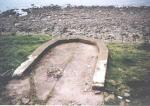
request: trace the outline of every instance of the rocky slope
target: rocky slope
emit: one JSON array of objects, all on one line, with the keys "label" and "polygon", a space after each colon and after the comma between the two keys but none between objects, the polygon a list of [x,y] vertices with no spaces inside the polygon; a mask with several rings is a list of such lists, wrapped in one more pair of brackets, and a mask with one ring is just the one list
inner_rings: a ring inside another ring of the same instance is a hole
[{"label": "rocky slope", "polygon": [[148,40],[150,35],[150,7],[125,7],[117,8],[112,6],[106,7],[91,6],[91,7],[80,6],[76,7],[66,6],[68,7],[64,8],[57,6],[50,6],[46,7],[38,8],[23,9],[23,11],[25,11],[29,14],[25,16],[20,16],[12,10],[7,11],[0,14],[0,32],[3,33],[9,32],[14,33],[18,32],[33,33],[40,33],[51,34],[54,36],[67,36],[76,35],[87,36],[91,36],[102,39],[112,41],[112,40],[121,41],[127,41],[131,42],[139,40],[144,38],[144,39]]}]

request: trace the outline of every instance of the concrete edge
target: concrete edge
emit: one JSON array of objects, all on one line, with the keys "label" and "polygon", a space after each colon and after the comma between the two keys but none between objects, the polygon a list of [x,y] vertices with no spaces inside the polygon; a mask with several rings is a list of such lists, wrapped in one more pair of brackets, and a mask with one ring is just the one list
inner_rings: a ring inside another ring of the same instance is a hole
[{"label": "concrete edge", "polygon": [[79,37],[75,38],[74,37],[70,38],[56,38],[47,42],[43,44],[35,50],[32,54],[28,56],[28,59],[19,66],[14,72],[12,76],[15,77],[21,77],[24,73],[25,72],[33,66],[31,65],[34,65],[41,57],[42,56],[48,51],[46,50],[48,50],[58,45],[63,43],[74,42],[80,42],[90,44],[97,46],[99,54],[98,55],[97,64],[96,62],[95,71],[93,77],[93,83],[92,88],[103,88],[104,86],[106,73],[107,65],[108,54],[108,50],[104,43],[103,43],[99,40],[91,38],[83,37]]},{"label": "concrete edge", "polygon": [[93,78],[93,83],[92,88],[95,89],[100,89],[104,87],[105,80],[106,76],[107,67],[108,55],[108,49],[105,45],[104,43],[100,42],[98,42],[97,45],[98,49],[99,47],[99,52],[98,59],[96,64],[95,71]]}]

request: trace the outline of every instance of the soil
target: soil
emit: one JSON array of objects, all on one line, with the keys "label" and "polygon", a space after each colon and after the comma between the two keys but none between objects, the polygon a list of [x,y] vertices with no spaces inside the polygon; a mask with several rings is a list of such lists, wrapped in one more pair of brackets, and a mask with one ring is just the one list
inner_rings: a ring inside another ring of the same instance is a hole
[{"label": "soil", "polygon": [[10,94],[9,95],[11,103],[9,104],[37,104],[58,105],[99,105],[103,104],[103,95],[101,94],[95,94],[91,87],[92,85],[92,79],[94,72],[95,66],[97,59],[98,50],[95,46],[81,43],[66,43],[57,46],[54,48],[48,51],[48,53],[42,57],[40,61],[32,68],[30,75],[26,76],[24,79],[14,80],[10,81],[6,88],[8,89],[3,93],[8,94]]}]

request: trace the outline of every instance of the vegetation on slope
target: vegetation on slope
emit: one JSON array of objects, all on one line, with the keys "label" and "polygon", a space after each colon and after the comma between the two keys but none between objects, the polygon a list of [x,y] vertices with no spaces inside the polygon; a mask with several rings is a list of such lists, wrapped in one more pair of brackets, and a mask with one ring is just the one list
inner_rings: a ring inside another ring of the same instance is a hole
[{"label": "vegetation on slope", "polygon": [[9,36],[4,35],[6,36],[0,36],[0,75],[3,76],[10,75],[17,67],[18,66],[25,60],[26,60],[28,55],[32,53],[37,47],[43,43],[49,40],[50,38],[51,40],[51,36],[41,36],[43,35],[31,36],[32,35],[28,36],[18,35],[13,36],[7,35]]},{"label": "vegetation on slope", "polygon": [[127,92],[130,94],[130,97],[132,104],[140,105],[147,104],[147,105],[150,104],[150,81],[150,45],[148,44],[116,44],[112,43],[108,45],[109,51],[110,53],[109,58],[108,71],[107,75],[106,88],[109,89],[110,89],[115,92],[115,94],[119,95],[124,96],[124,93]]}]

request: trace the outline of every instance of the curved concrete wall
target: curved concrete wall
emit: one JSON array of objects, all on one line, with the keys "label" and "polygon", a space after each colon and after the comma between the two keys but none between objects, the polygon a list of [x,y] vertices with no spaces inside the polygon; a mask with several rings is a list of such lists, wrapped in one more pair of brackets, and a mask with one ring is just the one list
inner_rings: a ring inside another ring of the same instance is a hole
[{"label": "curved concrete wall", "polygon": [[106,72],[107,67],[108,51],[107,47],[99,40],[91,38],[84,37],[81,37],[77,38],[57,38],[49,41],[45,43],[38,48],[29,56],[28,55],[28,59],[24,62],[14,71],[13,76],[14,77],[20,77],[36,63],[49,49],[53,48],[58,45],[60,44],[72,42],[79,42],[93,45],[97,46],[98,50],[98,57],[97,62],[95,66],[95,71],[93,77],[93,86],[91,87],[95,88],[99,88],[104,87]]}]

